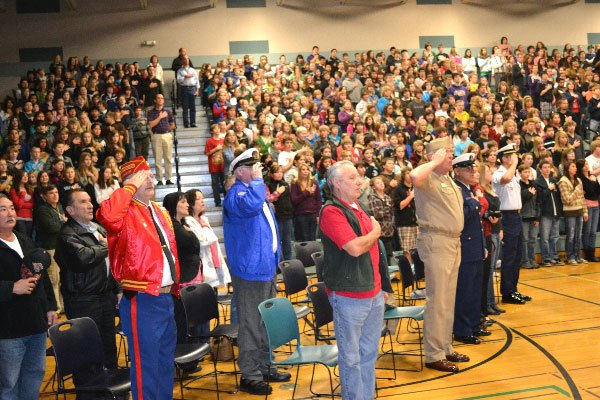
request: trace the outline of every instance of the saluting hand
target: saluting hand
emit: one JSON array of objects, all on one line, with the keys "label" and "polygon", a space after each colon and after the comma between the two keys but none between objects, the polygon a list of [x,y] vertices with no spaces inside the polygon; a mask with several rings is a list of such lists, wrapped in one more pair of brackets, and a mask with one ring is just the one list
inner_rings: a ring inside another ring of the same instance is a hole
[{"label": "saluting hand", "polygon": [[261,164],[257,162],[252,167],[252,175],[253,179],[260,178],[261,180],[263,176],[262,173],[262,168],[263,170],[262,164]]},{"label": "saluting hand", "polygon": [[146,170],[142,170],[144,171],[139,171],[134,174],[129,180],[129,182],[138,188],[145,182],[150,175],[150,171]]},{"label": "saluting hand", "polygon": [[434,154],[432,158],[432,161],[438,164],[442,164],[447,157],[448,156],[447,151],[445,148],[441,148],[443,149],[438,149]]}]

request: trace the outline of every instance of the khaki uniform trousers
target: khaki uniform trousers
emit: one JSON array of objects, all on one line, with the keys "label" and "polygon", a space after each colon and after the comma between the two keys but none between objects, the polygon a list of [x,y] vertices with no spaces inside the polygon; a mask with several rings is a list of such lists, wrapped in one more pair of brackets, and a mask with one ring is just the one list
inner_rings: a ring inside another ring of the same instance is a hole
[{"label": "khaki uniform trousers", "polygon": [[461,259],[461,245],[459,236],[455,238],[440,234],[420,231],[417,242],[417,249],[420,257],[424,263],[426,284],[426,303],[424,315],[424,346],[426,362],[430,363],[445,359],[447,355],[453,353],[452,339],[457,282],[459,267]]},{"label": "khaki uniform trousers", "polygon": [[156,134],[152,132],[151,139],[152,149],[155,161],[155,173],[157,181],[162,181],[163,177],[163,158],[164,156],[165,178],[170,181],[172,177],[172,161],[171,161],[173,142],[173,138],[172,133]]},{"label": "khaki uniform trousers", "polygon": [[51,282],[57,306],[57,312],[61,313],[64,312],[64,304],[62,295],[60,289],[60,268],[54,259],[55,249],[47,250],[50,256],[51,261],[50,265],[47,270],[48,275]]}]

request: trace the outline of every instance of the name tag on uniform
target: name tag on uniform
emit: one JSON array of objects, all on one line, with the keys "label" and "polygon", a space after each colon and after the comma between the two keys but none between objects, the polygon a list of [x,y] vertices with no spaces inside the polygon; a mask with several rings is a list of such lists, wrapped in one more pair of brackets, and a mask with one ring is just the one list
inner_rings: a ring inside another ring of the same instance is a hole
[{"label": "name tag on uniform", "polygon": [[449,186],[445,183],[441,183],[441,187],[444,188],[448,187]]}]

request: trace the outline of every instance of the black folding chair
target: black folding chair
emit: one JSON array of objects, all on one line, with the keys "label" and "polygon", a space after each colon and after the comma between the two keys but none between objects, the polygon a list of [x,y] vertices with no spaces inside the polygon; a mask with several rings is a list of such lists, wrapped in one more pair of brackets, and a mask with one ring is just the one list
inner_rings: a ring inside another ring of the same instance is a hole
[{"label": "black folding chair", "polygon": [[[220,391],[218,384],[218,374],[231,373],[217,370],[218,358],[219,352],[221,348],[222,339],[226,339],[232,347],[238,336],[238,324],[221,324],[220,321],[218,300],[217,295],[212,287],[206,283],[187,286],[181,289],[181,299],[184,306],[188,330],[187,335],[191,340],[204,339],[216,340],[217,344],[216,350],[212,351],[212,355],[214,367],[214,372],[196,377],[186,385],[181,384],[181,389],[183,392],[183,388],[205,390],[211,390],[213,389],[190,387],[189,384],[196,380],[207,376],[211,374],[215,374],[216,391],[218,400]],[[208,323],[214,323],[215,327],[205,334],[198,333],[198,329]],[[235,356],[233,362],[234,369],[233,373],[235,378],[236,389],[227,391],[225,392],[231,394],[237,393],[238,383]]]},{"label": "black folding chair", "polygon": [[[109,370],[103,367],[103,349],[101,337],[95,322],[90,318],[86,317],[64,321],[52,326],[48,330],[56,362],[57,385],[56,398],[59,394],[74,393],[92,393],[109,395],[115,400],[119,394],[129,393],[131,385],[129,368]],[[73,380],[74,388],[66,388],[66,381],[70,379],[75,372],[78,376]]]},{"label": "black folding chair", "polygon": [[295,254],[297,259],[301,261],[306,269],[308,275],[315,275],[316,271],[314,262],[311,256],[313,253],[323,251],[323,247],[321,242],[315,241],[308,241],[306,242],[294,242],[294,248]]}]

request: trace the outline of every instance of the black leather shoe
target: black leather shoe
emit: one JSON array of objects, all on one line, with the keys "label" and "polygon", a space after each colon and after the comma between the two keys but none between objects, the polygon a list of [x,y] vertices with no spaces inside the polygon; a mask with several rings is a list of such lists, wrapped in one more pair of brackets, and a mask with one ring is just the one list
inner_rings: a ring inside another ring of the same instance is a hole
[{"label": "black leather shoe", "polygon": [[191,128],[195,128],[198,126],[195,124],[191,124],[191,126],[190,124]]},{"label": "black leather shoe", "polygon": [[251,380],[242,378],[240,382],[240,386],[239,387],[240,391],[255,395],[267,395],[272,393],[272,389],[265,381]]},{"label": "black leather shoe", "polygon": [[492,308],[499,313],[504,313],[507,311],[497,306],[497,304],[495,304],[490,307]]},{"label": "black leather shoe", "polygon": [[533,299],[530,296],[524,295],[519,292],[516,292],[513,294],[519,297],[525,301],[530,301]]},{"label": "black leather shoe", "polygon": [[525,300],[513,293],[507,296],[502,296],[502,301],[503,303],[512,304],[525,304],[526,302]]},{"label": "black leather shoe", "polygon": [[491,332],[487,330],[483,329],[476,330],[478,331],[473,332],[473,336],[480,337],[487,336],[491,335]]},{"label": "black leather shoe", "polygon": [[285,382],[290,381],[291,377],[291,374],[286,372],[271,371],[269,374],[263,374],[263,377],[265,381],[272,382]]},{"label": "black leather shoe", "polygon": [[174,185],[174,183],[170,180],[168,180],[164,183],[167,185]]},{"label": "black leather shoe", "polygon": [[488,306],[486,312],[489,315],[498,315],[501,313],[493,308],[494,307]]},{"label": "black leather shoe", "polygon": [[480,344],[481,342],[482,341],[478,338],[474,336],[466,336],[464,337],[455,337],[454,340],[467,344]]}]

